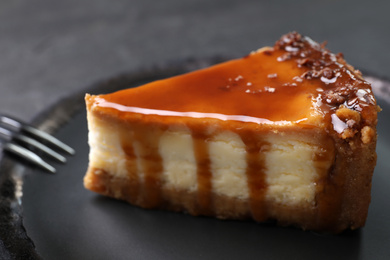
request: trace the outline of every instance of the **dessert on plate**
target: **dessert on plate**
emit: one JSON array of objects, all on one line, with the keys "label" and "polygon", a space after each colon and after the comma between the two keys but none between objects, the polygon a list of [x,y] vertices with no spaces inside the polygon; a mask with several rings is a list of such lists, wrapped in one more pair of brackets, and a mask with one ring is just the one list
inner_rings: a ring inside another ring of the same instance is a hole
[{"label": "dessert on plate", "polygon": [[275,221],[280,225],[291,225],[307,230],[337,233],[347,229],[357,229],[365,224],[371,196],[371,180],[376,161],[376,128],[378,107],[369,83],[364,80],[361,73],[345,62],[341,54],[333,54],[322,45],[293,31],[283,36],[273,47],[266,47],[253,52],[242,58],[229,61],[182,75],[149,83],[142,86],[104,95],[86,95],[90,150],[88,170],[83,182],[87,189],[148,209],[163,209],[186,212],[192,215],[213,216],[224,219],[252,219],[259,222]]}]

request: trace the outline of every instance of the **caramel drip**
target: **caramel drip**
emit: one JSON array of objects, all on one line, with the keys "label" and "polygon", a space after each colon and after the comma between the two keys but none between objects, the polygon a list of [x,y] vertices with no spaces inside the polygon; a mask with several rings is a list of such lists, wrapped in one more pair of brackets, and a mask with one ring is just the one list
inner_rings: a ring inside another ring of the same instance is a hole
[{"label": "caramel drip", "polygon": [[122,190],[123,195],[133,204],[137,204],[139,193],[139,185],[140,181],[139,179],[136,161],[138,160],[135,154],[133,143],[134,141],[131,135],[123,133],[121,136],[121,140],[122,150],[124,151],[126,158],[126,169],[128,176],[129,187],[134,187],[131,189],[126,189]]},{"label": "caramel drip", "polygon": [[144,202],[143,204],[145,208],[155,208],[161,205],[162,196],[161,195],[161,176],[163,169],[162,159],[159,153],[159,148],[158,146],[162,131],[157,134],[154,128],[146,129],[139,125],[139,129],[135,129],[135,140],[138,140],[138,142],[134,144],[138,150],[138,154],[140,162],[144,175],[144,181],[142,193],[142,199]]},{"label": "caramel drip", "polygon": [[210,167],[211,161],[210,163],[210,158],[208,148],[207,136],[198,133],[193,135],[194,147],[195,157],[197,164],[197,170],[198,192],[198,198],[199,212],[204,215],[212,215],[212,175]]},{"label": "caramel drip", "polygon": [[260,222],[267,220],[267,215],[265,201],[265,197],[267,186],[265,178],[265,173],[266,169],[264,160],[264,150],[267,149],[268,144],[262,141],[257,139],[255,136],[247,133],[241,135],[241,137],[246,146],[246,153],[247,166],[246,173],[249,191],[249,204],[253,219]]}]

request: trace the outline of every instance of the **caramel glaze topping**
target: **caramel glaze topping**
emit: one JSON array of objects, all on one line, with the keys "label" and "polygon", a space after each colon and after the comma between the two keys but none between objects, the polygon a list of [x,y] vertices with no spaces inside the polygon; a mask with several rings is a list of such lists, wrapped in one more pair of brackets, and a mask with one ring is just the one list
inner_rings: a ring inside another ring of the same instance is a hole
[{"label": "caramel glaze topping", "polygon": [[[372,105],[376,103],[370,84],[363,79],[360,72],[347,65],[341,54],[333,55],[321,45],[297,33],[291,33],[282,37],[273,48],[264,48],[241,59],[234,60],[183,75],[153,82],[145,85],[140,88],[133,88],[101,96],[97,103],[98,106],[114,108],[124,112],[131,112],[164,116],[210,118],[271,124],[289,122],[304,124],[317,124],[312,119],[318,114],[329,118],[332,128],[340,134],[351,128],[352,132],[344,133],[344,137],[350,137],[366,125],[372,125],[376,123],[376,108],[372,110]],[[345,108],[347,113],[332,115],[340,108]],[[362,117],[352,115],[355,110]]]},{"label": "caramel glaze topping", "polygon": [[[198,165],[198,213],[210,216],[213,208],[210,163],[206,141],[213,136],[207,130],[214,121],[229,123],[241,137],[246,146],[247,154],[247,176],[250,193],[250,208],[252,217],[259,221],[267,220],[266,207],[263,200],[267,187],[265,180],[265,167],[259,158],[268,145],[265,141],[259,139],[259,134],[254,131],[247,131],[241,123],[248,122],[261,131],[260,125],[298,124],[304,128],[322,128],[332,136],[334,140],[331,148],[317,156],[319,161],[330,156],[329,154],[340,141],[347,143],[360,138],[365,143],[372,141],[375,131],[377,107],[370,85],[362,78],[361,74],[346,63],[341,54],[334,55],[321,45],[294,32],[282,37],[273,48],[264,48],[245,57],[179,76],[146,84],[141,88],[128,89],[96,98],[95,106],[115,112],[121,118],[125,120],[132,114],[149,121],[153,128],[153,117],[158,118],[158,125],[165,129],[172,118],[184,123],[191,131],[194,139],[195,155]],[[335,176],[331,173],[325,173],[326,178],[319,181],[319,189],[325,194],[317,198],[319,222],[324,221],[330,226],[337,221],[342,201],[344,180],[342,176]],[[150,207],[158,204],[159,178],[163,168],[160,156],[151,150],[159,151],[151,141],[148,131],[144,134],[138,134],[141,155],[143,159],[145,179],[144,191],[150,198]],[[210,118],[205,121],[206,126],[200,127],[190,120],[187,124],[184,118]],[[134,153],[128,141],[123,141],[124,149],[128,157],[134,157]],[[139,127],[137,122],[134,127]]]}]

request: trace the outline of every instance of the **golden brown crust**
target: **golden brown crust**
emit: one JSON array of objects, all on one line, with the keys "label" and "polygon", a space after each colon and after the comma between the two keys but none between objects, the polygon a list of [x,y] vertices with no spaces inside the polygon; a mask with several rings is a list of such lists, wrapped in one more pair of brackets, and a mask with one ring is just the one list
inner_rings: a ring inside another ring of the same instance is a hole
[{"label": "golden brown crust", "polygon": [[[221,219],[251,219],[253,218],[248,200],[239,199],[213,193],[212,196],[212,210],[204,211],[197,202],[198,200],[198,194],[195,192],[190,192],[183,190],[179,190],[163,188],[161,195],[164,201],[153,208],[184,212],[196,216],[212,216]],[[140,187],[125,178],[117,178],[101,169],[89,168],[84,179],[84,186],[88,189],[103,195],[126,201],[134,205],[144,208],[149,208],[148,204],[145,200],[145,194],[139,193],[137,194],[128,192],[134,190],[139,190]],[[271,203],[267,206],[269,213],[268,220],[277,220],[280,225],[286,226],[293,225],[301,227],[304,229],[316,229],[316,224],[313,217],[314,211],[306,208],[288,207]]]},{"label": "golden brown crust", "polygon": [[[351,229],[355,229],[364,226],[367,217],[369,205],[371,200],[371,188],[372,178],[377,159],[376,148],[377,137],[376,126],[376,112],[375,115],[374,123],[362,126],[360,132],[357,132],[352,138],[348,138],[344,140],[337,139],[336,146],[339,147],[340,160],[347,162],[345,169],[340,167],[339,172],[345,174],[345,194],[342,206],[341,220],[345,222],[350,221],[349,225]],[[366,123],[370,121],[366,119]],[[336,161],[336,166],[338,165]]]}]

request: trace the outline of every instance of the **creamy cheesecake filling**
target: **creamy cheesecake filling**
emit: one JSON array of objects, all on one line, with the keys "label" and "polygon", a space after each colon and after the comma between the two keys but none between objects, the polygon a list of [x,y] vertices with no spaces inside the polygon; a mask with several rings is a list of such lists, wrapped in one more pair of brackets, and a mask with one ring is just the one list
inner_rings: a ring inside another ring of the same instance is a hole
[{"label": "creamy cheesecake filling", "polygon": [[[285,206],[302,205],[315,206],[316,183],[320,177],[319,172],[328,171],[332,162],[331,157],[317,165],[315,159],[319,149],[318,147],[306,142],[294,139],[294,136],[267,135],[262,137],[267,142],[267,148],[260,154],[259,160],[264,160],[264,169],[260,169],[265,175],[266,187],[265,200]],[[207,143],[207,147],[210,161],[211,183],[211,192],[220,195],[245,200],[250,199],[247,174],[247,156],[246,145],[238,134],[226,130],[212,136]],[[160,179],[164,189],[184,190],[193,193],[198,191],[198,163],[195,157],[194,142],[190,129],[185,128],[164,131],[158,138],[158,151],[162,160],[162,172]],[[142,144],[137,141],[129,140],[134,151],[134,158],[126,157],[127,152],[123,150],[123,141],[115,132],[115,124],[107,124],[95,117],[90,117],[89,126],[90,161],[92,166],[105,171],[119,178],[128,178],[129,164],[135,165],[132,171],[137,171],[133,174],[137,175],[139,183],[144,183],[145,170],[142,161],[140,153]]]},{"label": "creamy cheesecake filling", "polygon": [[[316,192],[316,183],[319,175],[315,165],[315,161],[316,147],[311,144],[286,138],[273,138],[269,140],[270,146],[269,150],[265,155],[266,179],[268,188],[266,196],[268,200],[283,205],[307,204],[314,205],[314,200]],[[328,169],[329,169],[331,161],[328,161]]]},{"label": "creamy cheesecake filling", "polygon": [[211,162],[212,182],[213,192],[230,197],[235,197],[241,199],[248,199],[249,195],[248,182],[246,174],[247,163],[246,160],[246,150],[244,142],[241,139],[239,135],[229,131],[225,131],[213,137],[209,143],[209,154]]},{"label": "creamy cheesecake filling", "polygon": [[102,121],[96,117],[92,116],[88,112],[88,126],[91,131],[89,131],[88,137],[90,149],[89,158],[90,164],[99,169],[101,169],[119,177],[123,177],[127,175],[126,164],[126,157],[124,152],[122,148],[122,144],[120,139],[116,131],[116,126],[107,124]]},{"label": "creamy cheesecake filling", "polygon": [[166,189],[178,189],[187,190],[190,192],[194,192],[198,189],[196,160],[194,155],[193,142],[191,134],[188,130],[181,130],[177,131],[167,131],[161,136],[159,144],[159,152],[163,161],[163,172],[162,174]]}]

